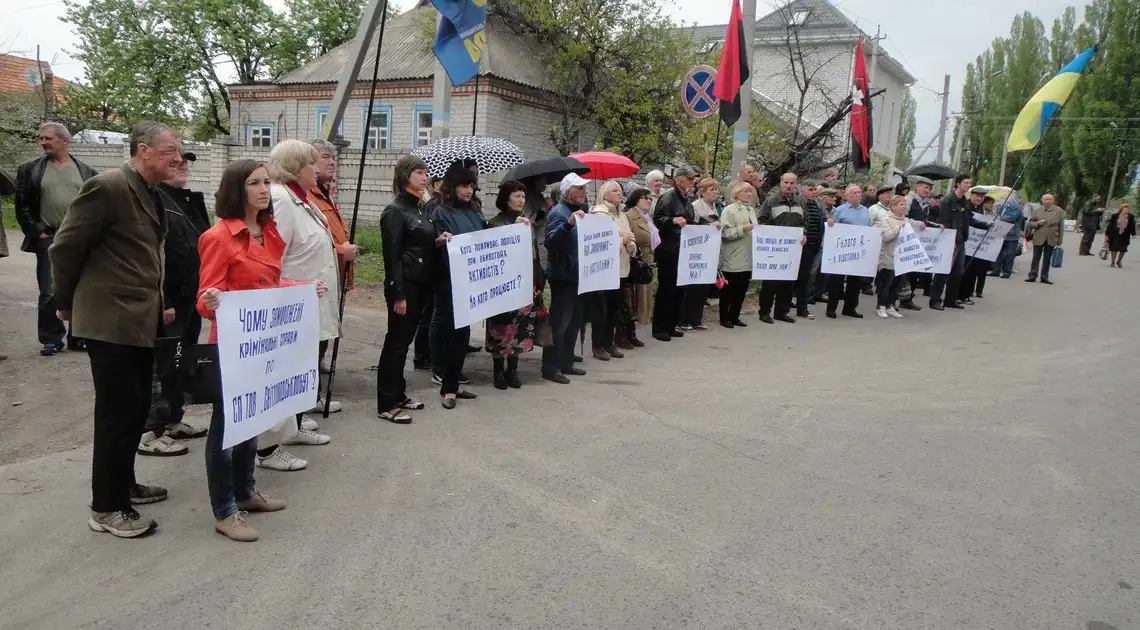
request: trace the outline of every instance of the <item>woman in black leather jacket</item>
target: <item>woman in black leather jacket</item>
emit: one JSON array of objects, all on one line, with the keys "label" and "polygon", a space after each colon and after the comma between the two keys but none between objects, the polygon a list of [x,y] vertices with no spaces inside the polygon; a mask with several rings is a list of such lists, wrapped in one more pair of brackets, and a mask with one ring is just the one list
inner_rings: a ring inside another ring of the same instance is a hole
[{"label": "woman in black leather jacket", "polygon": [[380,219],[386,281],[384,289],[388,310],[388,327],[377,369],[377,409],[379,418],[400,424],[408,424],[413,420],[406,410],[422,410],[425,404],[407,397],[404,370],[407,354],[416,332],[425,299],[430,299],[433,289],[432,280],[438,242],[436,229],[425,207],[429,182],[426,164],[416,156],[405,156],[395,166],[393,189],[397,197],[384,210]]}]

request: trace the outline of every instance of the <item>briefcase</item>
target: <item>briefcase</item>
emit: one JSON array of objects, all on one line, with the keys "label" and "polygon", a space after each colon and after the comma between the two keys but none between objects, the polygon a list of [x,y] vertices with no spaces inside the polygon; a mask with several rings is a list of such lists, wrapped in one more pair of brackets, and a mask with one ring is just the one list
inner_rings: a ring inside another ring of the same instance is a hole
[{"label": "briefcase", "polygon": [[1056,247],[1052,253],[1051,266],[1054,268],[1061,268],[1063,264],[1064,251],[1062,247]]},{"label": "briefcase", "polygon": [[178,376],[187,404],[210,404],[222,402],[222,389],[217,344],[185,344],[179,343],[176,349],[175,359]]}]

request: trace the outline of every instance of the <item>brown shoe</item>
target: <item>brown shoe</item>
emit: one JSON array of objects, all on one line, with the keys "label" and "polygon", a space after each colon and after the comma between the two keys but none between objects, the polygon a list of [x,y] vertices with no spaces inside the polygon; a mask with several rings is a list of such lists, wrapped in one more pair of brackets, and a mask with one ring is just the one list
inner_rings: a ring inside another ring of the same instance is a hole
[{"label": "brown shoe", "polygon": [[258,540],[259,532],[245,521],[242,511],[231,516],[215,522],[215,531],[235,541],[242,542],[252,542]]},{"label": "brown shoe", "polygon": [[274,499],[265,495],[260,492],[255,492],[251,498],[247,500],[237,502],[237,506],[240,511],[255,513],[258,512],[274,512],[282,510],[286,508],[286,504],[283,500]]}]

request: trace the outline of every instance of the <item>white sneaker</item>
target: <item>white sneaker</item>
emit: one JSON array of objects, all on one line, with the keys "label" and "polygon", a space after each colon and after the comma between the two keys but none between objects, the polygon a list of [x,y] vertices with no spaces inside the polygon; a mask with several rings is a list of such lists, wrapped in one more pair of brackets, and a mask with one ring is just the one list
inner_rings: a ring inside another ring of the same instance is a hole
[{"label": "white sneaker", "polygon": [[880,306],[876,309],[877,316],[884,319],[888,318],[888,315],[886,307]]},{"label": "white sneaker", "polygon": [[892,306],[887,308],[887,315],[892,318],[901,319],[903,318],[903,315],[898,311],[896,307]]},{"label": "white sneaker", "polygon": [[257,456],[256,461],[258,467],[272,470],[283,471],[294,471],[301,470],[307,467],[308,463],[306,460],[293,456],[285,451],[281,448],[277,448],[273,453],[266,457]]},{"label": "white sneaker", "polygon": [[[323,414],[324,412],[324,401],[318,398],[317,405],[306,413]],[[342,404],[338,401],[332,399],[330,406],[329,412],[332,413],[340,412],[342,409]]]},{"label": "white sneaker", "polygon": [[317,421],[312,419],[306,416],[301,423],[301,429],[314,432],[319,430],[319,425]]},{"label": "white sneaker", "polygon": [[301,427],[296,434],[281,442],[285,445],[324,445],[331,442],[331,437],[327,435],[317,433]]}]

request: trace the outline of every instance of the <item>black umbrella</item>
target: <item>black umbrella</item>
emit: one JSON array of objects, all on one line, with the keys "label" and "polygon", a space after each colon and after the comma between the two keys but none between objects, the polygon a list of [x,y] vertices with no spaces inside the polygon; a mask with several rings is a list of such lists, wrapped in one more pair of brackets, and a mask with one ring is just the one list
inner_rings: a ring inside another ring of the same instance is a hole
[{"label": "black umbrella", "polygon": [[522,181],[541,176],[549,183],[559,181],[572,172],[582,176],[592,170],[577,159],[570,157],[557,157],[533,161],[522,164],[504,175],[503,181],[517,180]]},{"label": "black umbrella", "polygon": [[947,166],[935,163],[930,163],[913,167],[904,173],[907,176],[914,176],[925,177],[932,180],[936,180],[953,179],[957,174],[954,170]]}]

